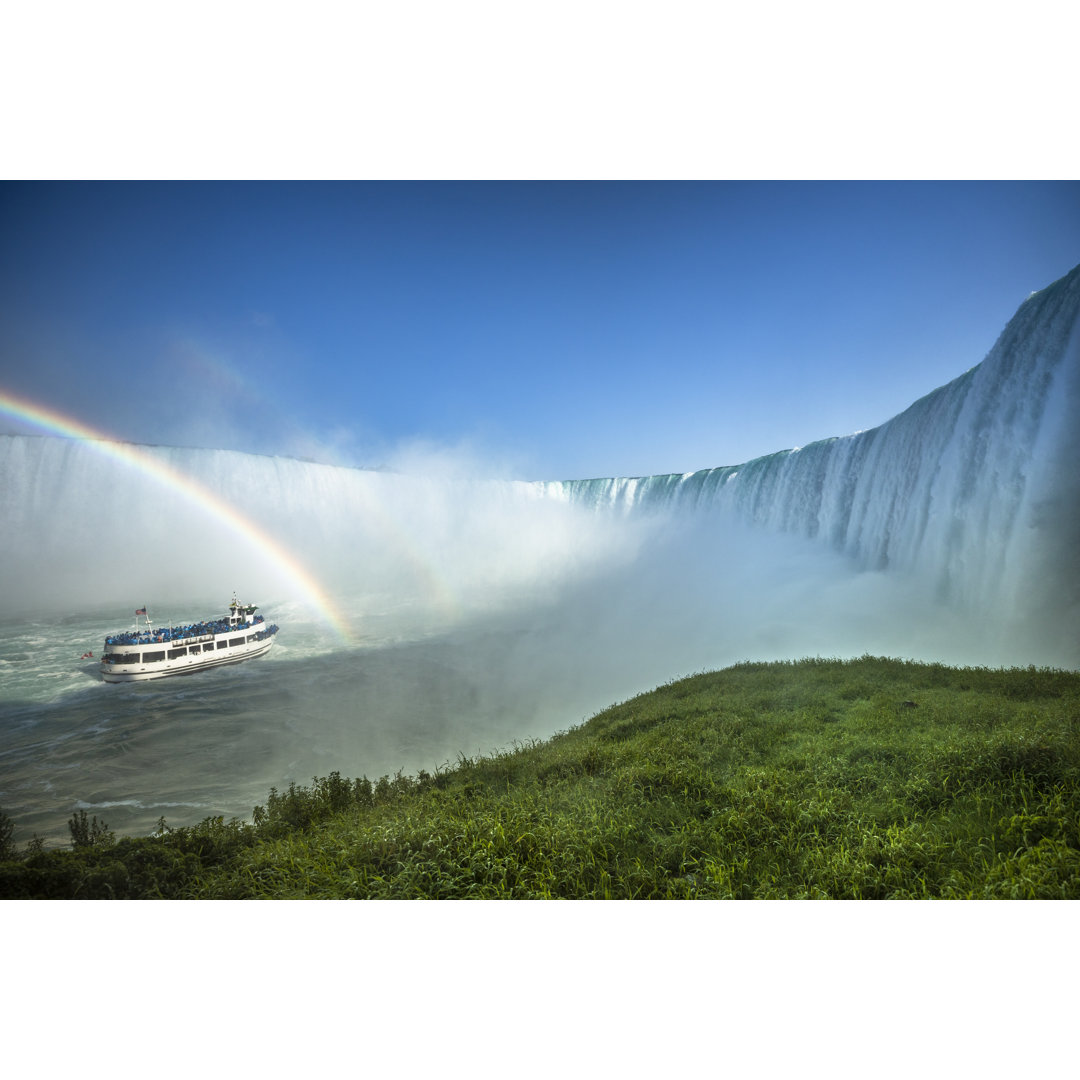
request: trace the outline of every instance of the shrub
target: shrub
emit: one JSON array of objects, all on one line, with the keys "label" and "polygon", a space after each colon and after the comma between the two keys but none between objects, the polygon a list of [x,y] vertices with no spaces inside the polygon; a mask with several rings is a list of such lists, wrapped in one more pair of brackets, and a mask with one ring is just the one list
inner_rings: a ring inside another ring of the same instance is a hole
[{"label": "shrub", "polygon": [[85,810],[81,809],[68,821],[72,845],[76,849],[85,847],[104,846],[114,843],[115,837],[104,821],[99,823],[96,815],[89,819]]}]

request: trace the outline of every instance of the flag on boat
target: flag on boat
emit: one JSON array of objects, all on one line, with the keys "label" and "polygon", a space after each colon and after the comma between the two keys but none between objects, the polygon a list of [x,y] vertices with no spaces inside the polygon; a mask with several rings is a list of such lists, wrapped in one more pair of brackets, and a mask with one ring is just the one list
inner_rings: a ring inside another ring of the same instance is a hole
[{"label": "flag on boat", "polygon": [[144,607],[139,609],[136,609],[135,614],[136,616],[141,615],[146,615],[146,608]]}]

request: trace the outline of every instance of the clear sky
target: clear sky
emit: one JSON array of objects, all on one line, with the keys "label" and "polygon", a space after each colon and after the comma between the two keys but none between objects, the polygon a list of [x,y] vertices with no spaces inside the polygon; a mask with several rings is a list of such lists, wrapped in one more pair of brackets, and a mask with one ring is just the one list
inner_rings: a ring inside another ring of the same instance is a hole
[{"label": "clear sky", "polygon": [[[725,464],[877,425],[981,360],[1021,301],[1080,263],[1080,183],[777,182],[19,183],[0,184],[0,387],[131,441],[223,447],[375,467],[396,460],[404,447],[464,450],[498,472],[542,479],[684,471]],[[1,429],[28,431],[6,416]]]}]

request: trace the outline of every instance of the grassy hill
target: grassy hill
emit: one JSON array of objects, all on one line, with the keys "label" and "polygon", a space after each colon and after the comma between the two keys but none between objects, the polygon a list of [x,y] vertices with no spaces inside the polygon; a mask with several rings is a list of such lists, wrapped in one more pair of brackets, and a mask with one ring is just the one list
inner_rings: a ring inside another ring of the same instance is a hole
[{"label": "grassy hill", "polygon": [[155,837],[115,839],[99,822],[72,818],[72,850],[11,852],[0,865],[0,897],[349,898],[1080,898],[1080,673],[1042,669],[974,669],[865,657],[858,659],[745,664],[680,680],[612,707],[566,733],[429,774],[348,780],[335,773],[270,795],[248,823],[211,818],[194,827],[170,829],[163,821]]}]

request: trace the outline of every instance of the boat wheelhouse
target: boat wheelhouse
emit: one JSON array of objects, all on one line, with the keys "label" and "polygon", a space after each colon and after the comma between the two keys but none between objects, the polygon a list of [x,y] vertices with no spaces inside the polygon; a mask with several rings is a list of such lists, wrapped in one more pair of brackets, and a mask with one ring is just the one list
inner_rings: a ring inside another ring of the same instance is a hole
[{"label": "boat wheelhouse", "polygon": [[[146,608],[136,610],[136,624],[133,630],[106,637],[100,667],[103,680],[110,683],[141,681],[194,672],[252,659],[265,654],[271,649],[278,626],[267,624],[254,605],[242,605],[234,597],[225,617],[191,624],[153,629]],[[145,627],[139,627],[138,616],[145,618]]]}]

